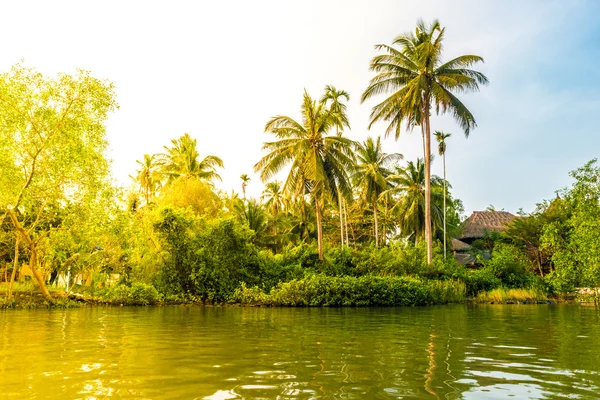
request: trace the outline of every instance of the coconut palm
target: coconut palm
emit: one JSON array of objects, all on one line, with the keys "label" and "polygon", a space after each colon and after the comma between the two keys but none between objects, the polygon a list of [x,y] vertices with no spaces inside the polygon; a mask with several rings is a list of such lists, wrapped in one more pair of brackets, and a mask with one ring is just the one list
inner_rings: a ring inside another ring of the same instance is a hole
[{"label": "coconut palm", "polygon": [[243,174],[239,177],[242,181],[242,185],[243,197],[244,201],[246,201],[246,188],[248,184],[248,183],[251,179],[247,174]]},{"label": "coconut palm", "polygon": [[[328,85],[325,88],[325,92],[320,101],[329,105],[329,110],[337,115],[336,134],[339,135],[341,130],[345,127],[350,128],[347,112],[347,108],[345,104],[340,101],[344,99],[349,102],[350,96],[345,90],[337,90],[334,86]],[[339,192],[337,202],[338,200],[340,223],[340,235],[342,248],[344,245],[344,235],[343,212],[343,199]]]},{"label": "coconut palm", "polygon": [[140,185],[140,188],[144,195],[145,200],[145,204],[149,204],[150,200],[156,193],[160,187],[161,183],[161,177],[160,170],[161,164],[158,156],[154,155],[144,154],[143,161],[136,160],[140,168],[137,172],[135,177],[131,177]]},{"label": "coconut palm", "polygon": [[[426,229],[427,223],[425,208],[425,169],[423,159],[419,158],[416,163],[410,161],[405,168],[397,168],[396,174],[388,176],[388,180],[393,186],[389,193],[396,194],[400,194],[400,198],[393,208],[393,211],[397,213],[399,217],[399,225],[401,233],[405,236],[410,238],[414,238],[416,244],[418,243]],[[431,222],[435,226],[440,226],[442,222],[443,184],[442,179],[434,175],[431,178],[432,217]]]},{"label": "coconut palm", "polygon": [[443,181],[444,185],[443,187],[444,191],[443,220],[443,231],[444,239],[443,237],[444,255],[444,259],[446,259],[446,232],[447,228],[446,217],[447,210],[446,203],[446,159],[445,155],[446,151],[446,140],[452,135],[449,133],[445,133],[441,131],[435,131],[434,134],[438,143],[438,153],[442,156],[443,160],[443,174],[444,172]]},{"label": "coconut palm", "polygon": [[254,199],[250,199],[249,201],[243,201],[238,199],[237,203],[235,204],[234,208],[239,220],[255,232],[254,241],[260,242],[263,240],[266,233],[267,225],[267,220],[264,208],[261,204]]},{"label": "coconut palm", "polygon": [[270,210],[271,214],[275,217],[285,208],[286,199],[284,196],[282,189],[282,185],[280,181],[274,181],[266,184],[265,188],[262,193],[261,199],[264,203],[267,209]]},{"label": "coconut palm", "polygon": [[398,153],[386,154],[382,149],[380,137],[377,137],[376,141],[369,137],[365,142],[357,144],[356,149],[357,163],[354,178],[355,185],[360,189],[363,200],[368,203],[373,211],[376,248],[379,244],[379,235],[377,209],[377,202],[381,193],[388,189],[387,177],[392,174],[390,167],[404,157]]},{"label": "coconut palm", "polygon": [[197,140],[192,138],[187,132],[179,138],[171,140],[172,146],[170,147],[165,146],[166,153],[162,155],[164,165],[163,171],[170,183],[175,179],[181,177],[193,177],[204,180],[210,181],[215,179],[221,180],[220,176],[216,171],[217,167],[224,168],[223,162],[219,157],[211,155],[201,159],[197,147]]},{"label": "coconut palm", "polygon": [[337,114],[328,109],[323,101],[315,102],[305,90],[301,109],[302,117],[301,123],[287,116],[277,116],[268,121],[264,131],[275,135],[278,140],[274,142],[266,142],[262,147],[269,152],[254,167],[256,172],[260,172],[261,179],[265,182],[291,163],[291,167],[284,185],[284,191],[296,198],[309,194],[314,204],[316,213],[319,260],[323,260],[322,211],[327,198],[337,198],[339,192],[349,197],[350,187],[348,171],[353,167],[353,149],[354,142],[340,135],[331,135],[330,131],[337,125],[339,119]]},{"label": "coconut palm", "polygon": [[[425,141],[424,155],[425,159],[425,219],[431,221],[431,203],[430,146],[431,138],[430,118],[433,107],[438,115],[450,112],[461,127],[467,137],[476,124],[475,119],[471,113],[455,94],[470,91],[477,91],[480,84],[487,84],[488,80],[483,74],[468,68],[484,59],[475,55],[463,55],[446,62],[442,62],[442,45],[445,29],[441,27],[438,21],[434,20],[430,26],[419,20],[415,31],[398,36],[391,45],[377,44],[376,49],[384,52],[372,59],[370,69],[376,73],[361,98],[362,102],[381,94],[390,94],[387,98],[372,108],[369,127],[380,121],[390,122],[385,135],[394,134],[398,140],[402,123],[406,123],[408,129],[420,125]],[[425,233],[427,244],[427,262],[432,263],[432,237],[431,224],[427,223]]]}]

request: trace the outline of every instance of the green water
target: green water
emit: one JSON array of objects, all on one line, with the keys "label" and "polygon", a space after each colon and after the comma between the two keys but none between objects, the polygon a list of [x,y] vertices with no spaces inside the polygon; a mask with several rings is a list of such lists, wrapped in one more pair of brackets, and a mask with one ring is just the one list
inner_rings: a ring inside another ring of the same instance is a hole
[{"label": "green water", "polygon": [[0,399],[35,398],[39,399],[112,398],[176,399],[283,398],[499,398],[600,398],[600,311],[594,307],[517,305],[513,306],[478,305],[472,306],[457,305],[417,308],[332,309],[159,307],[153,308],[98,308],[67,310],[4,311],[0,313]]}]

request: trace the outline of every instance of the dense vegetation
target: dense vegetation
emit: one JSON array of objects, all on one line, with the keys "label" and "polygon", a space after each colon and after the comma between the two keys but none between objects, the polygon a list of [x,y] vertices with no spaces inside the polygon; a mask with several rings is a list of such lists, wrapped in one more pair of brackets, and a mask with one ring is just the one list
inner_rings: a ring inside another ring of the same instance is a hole
[{"label": "dense vegetation", "polygon": [[[224,165],[219,156],[201,155],[196,139],[187,133],[165,145],[163,153],[143,156],[130,188],[115,188],[109,179],[104,120],[117,106],[112,85],[81,72],[52,79],[19,65],[0,77],[0,262],[9,300],[12,295],[12,282],[25,266],[45,296],[51,300],[50,289],[64,287],[124,304],[153,304],[160,301],[240,302],[254,304],[304,305],[424,305],[459,301],[485,291],[508,294],[510,289],[529,289],[537,300],[547,294],[566,294],[581,286],[597,287],[600,283],[600,171],[594,160],[571,174],[576,182],[553,200],[541,203],[533,214],[516,219],[503,234],[491,233],[473,247],[482,267],[471,271],[453,260],[449,238],[459,236],[463,207],[445,178],[430,175],[430,110],[451,111],[466,134],[476,125],[472,115],[453,93],[476,89],[488,79],[467,67],[483,59],[469,55],[441,62],[441,45],[444,31],[437,22],[429,26],[420,23],[415,34],[399,36],[392,46],[377,46],[385,53],[374,58],[371,67],[375,74],[362,100],[387,92],[392,94],[372,111],[372,121],[389,121],[388,132],[398,137],[401,123],[422,128],[425,158],[403,162],[401,154],[383,152],[379,136],[355,143],[343,134],[350,125],[345,104],[350,94],[328,85],[319,101],[304,92],[299,120],[279,115],[269,120],[264,130],[277,140],[262,145],[267,154],[254,165],[265,185],[261,199],[246,198],[247,173],[241,176],[241,195],[217,191],[213,185]],[[447,133],[436,132],[440,155],[445,156]],[[274,179],[282,171],[288,171],[284,183]]]}]

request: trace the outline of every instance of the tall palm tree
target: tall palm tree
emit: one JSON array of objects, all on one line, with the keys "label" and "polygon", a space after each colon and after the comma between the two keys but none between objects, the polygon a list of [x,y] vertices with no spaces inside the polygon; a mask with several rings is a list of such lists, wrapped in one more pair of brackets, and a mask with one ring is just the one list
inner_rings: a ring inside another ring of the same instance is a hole
[{"label": "tall palm tree", "polygon": [[438,152],[443,158],[443,169],[444,177],[443,175],[444,187],[444,191],[443,220],[443,231],[444,239],[443,237],[444,255],[444,259],[446,259],[446,251],[447,253],[446,244],[446,231],[447,227],[446,218],[447,209],[446,204],[446,180],[447,182],[446,173],[446,159],[445,155],[446,151],[446,140],[452,135],[449,133],[445,133],[441,131],[435,131],[434,134],[438,143]]},{"label": "tall palm tree", "polygon": [[387,177],[393,173],[388,168],[403,158],[402,154],[396,153],[386,154],[382,149],[380,137],[377,137],[376,142],[370,136],[365,142],[357,144],[356,149],[357,160],[356,171],[354,177],[355,185],[360,188],[364,201],[370,205],[373,211],[376,248],[379,244],[379,235],[377,209],[377,202],[381,193],[388,189],[388,184]]},{"label": "tall palm tree", "polygon": [[338,124],[338,114],[328,109],[323,101],[315,102],[305,90],[301,109],[302,118],[300,123],[287,116],[275,116],[265,125],[265,131],[276,136],[277,141],[264,143],[263,150],[270,152],[254,166],[255,171],[260,173],[261,179],[265,181],[271,178],[287,165],[292,164],[284,186],[284,191],[295,197],[310,195],[314,204],[316,213],[319,260],[323,260],[322,210],[328,197],[336,198],[340,192],[349,197],[350,187],[348,172],[353,167],[353,148],[354,142],[340,135],[330,135],[330,131]]},{"label": "tall palm tree", "polygon": [[[361,98],[362,102],[381,94],[390,94],[386,99],[372,108],[370,127],[375,123],[381,121],[389,122],[386,135],[394,133],[398,140],[401,125],[404,121],[409,129],[420,124],[425,141],[425,220],[431,221],[431,175],[430,171],[431,137],[430,117],[433,107],[438,115],[450,112],[461,127],[466,137],[476,125],[475,119],[471,113],[455,94],[470,91],[477,91],[480,84],[487,84],[488,80],[483,74],[469,68],[479,62],[483,62],[483,58],[475,55],[463,55],[446,62],[442,62],[442,44],[445,31],[436,19],[429,25],[419,20],[415,31],[398,36],[390,46],[381,44],[374,47],[384,53],[372,59],[370,69],[376,73]],[[432,263],[432,237],[431,222],[424,226],[427,245],[427,262]]]},{"label": "tall palm tree", "polygon": [[[388,193],[401,195],[398,201],[394,206],[392,210],[399,214],[399,225],[401,232],[404,236],[414,238],[416,244],[418,243],[426,229],[428,224],[425,211],[425,199],[426,195],[425,186],[425,169],[423,159],[419,158],[416,163],[410,161],[405,168],[397,168],[396,174],[388,176],[388,179],[393,186]],[[434,226],[440,226],[442,222],[443,184],[442,179],[434,175],[431,177],[432,187],[432,221]]]},{"label": "tall palm tree", "polygon": [[152,155],[144,154],[143,161],[137,160],[136,161],[141,168],[137,171],[136,177],[132,177],[140,186],[140,188],[144,194],[145,200],[145,205],[149,204],[151,198],[155,195],[161,184],[161,179],[160,170],[161,164],[159,158],[156,154]]},{"label": "tall palm tree", "polygon": [[243,197],[244,201],[246,201],[246,188],[248,184],[248,183],[251,179],[247,174],[243,174],[239,177],[242,181],[242,185]]},{"label": "tall palm tree", "polygon": [[172,146],[170,147],[165,146],[166,153],[162,155],[164,166],[163,170],[169,181],[173,180],[180,177],[193,177],[204,180],[210,181],[214,179],[221,180],[220,176],[216,171],[217,167],[224,168],[223,162],[218,156],[209,155],[201,160],[197,147],[197,140],[192,138],[187,132],[179,138],[171,140]]},{"label": "tall palm tree", "polygon": [[[345,99],[346,101],[350,101],[350,96],[345,90],[337,90],[334,86],[328,85],[325,88],[325,92],[321,98],[320,101],[329,105],[329,110],[337,116],[336,133],[339,136],[344,127],[350,128],[347,112],[347,107],[341,100]],[[342,248],[344,245],[344,235],[343,212],[343,207],[342,205],[344,200],[341,196],[341,193],[338,193],[338,200],[340,223],[340,235]]]}]

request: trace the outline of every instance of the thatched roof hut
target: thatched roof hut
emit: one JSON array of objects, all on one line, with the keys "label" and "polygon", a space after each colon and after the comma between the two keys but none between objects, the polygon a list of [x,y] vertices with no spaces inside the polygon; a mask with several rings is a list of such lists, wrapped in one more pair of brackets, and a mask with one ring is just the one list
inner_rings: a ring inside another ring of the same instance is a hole
[{"label": "thatched roof hut", "polygon": [[463,224],[463,233],[460,239],[467,242],[482,238],[484,235],[485,231],[497,231],[499,232],[504,230],[510,222],[517,217],[507,211],[475,211]]},{"label": "thatched roof hut", "polygon": [[454,238],[451,240],[452,250],[455,251],[460,251],[458,252],[464,251],[468,251],[471,247],[470,245],[460,240]]},{"label": "thatched roof hut", "polygon": [[475,267],[478,263],[477,259],[471,254],[471,243],[478,239],[483,238],[486,231],[495,231],[499,232],[504,230],[510,222],[517,217],[508,212],[502,211],[475,211],[463,224],[463,233],[460,239],[452,239],[452,247],[455,259],[461,264]]}]

